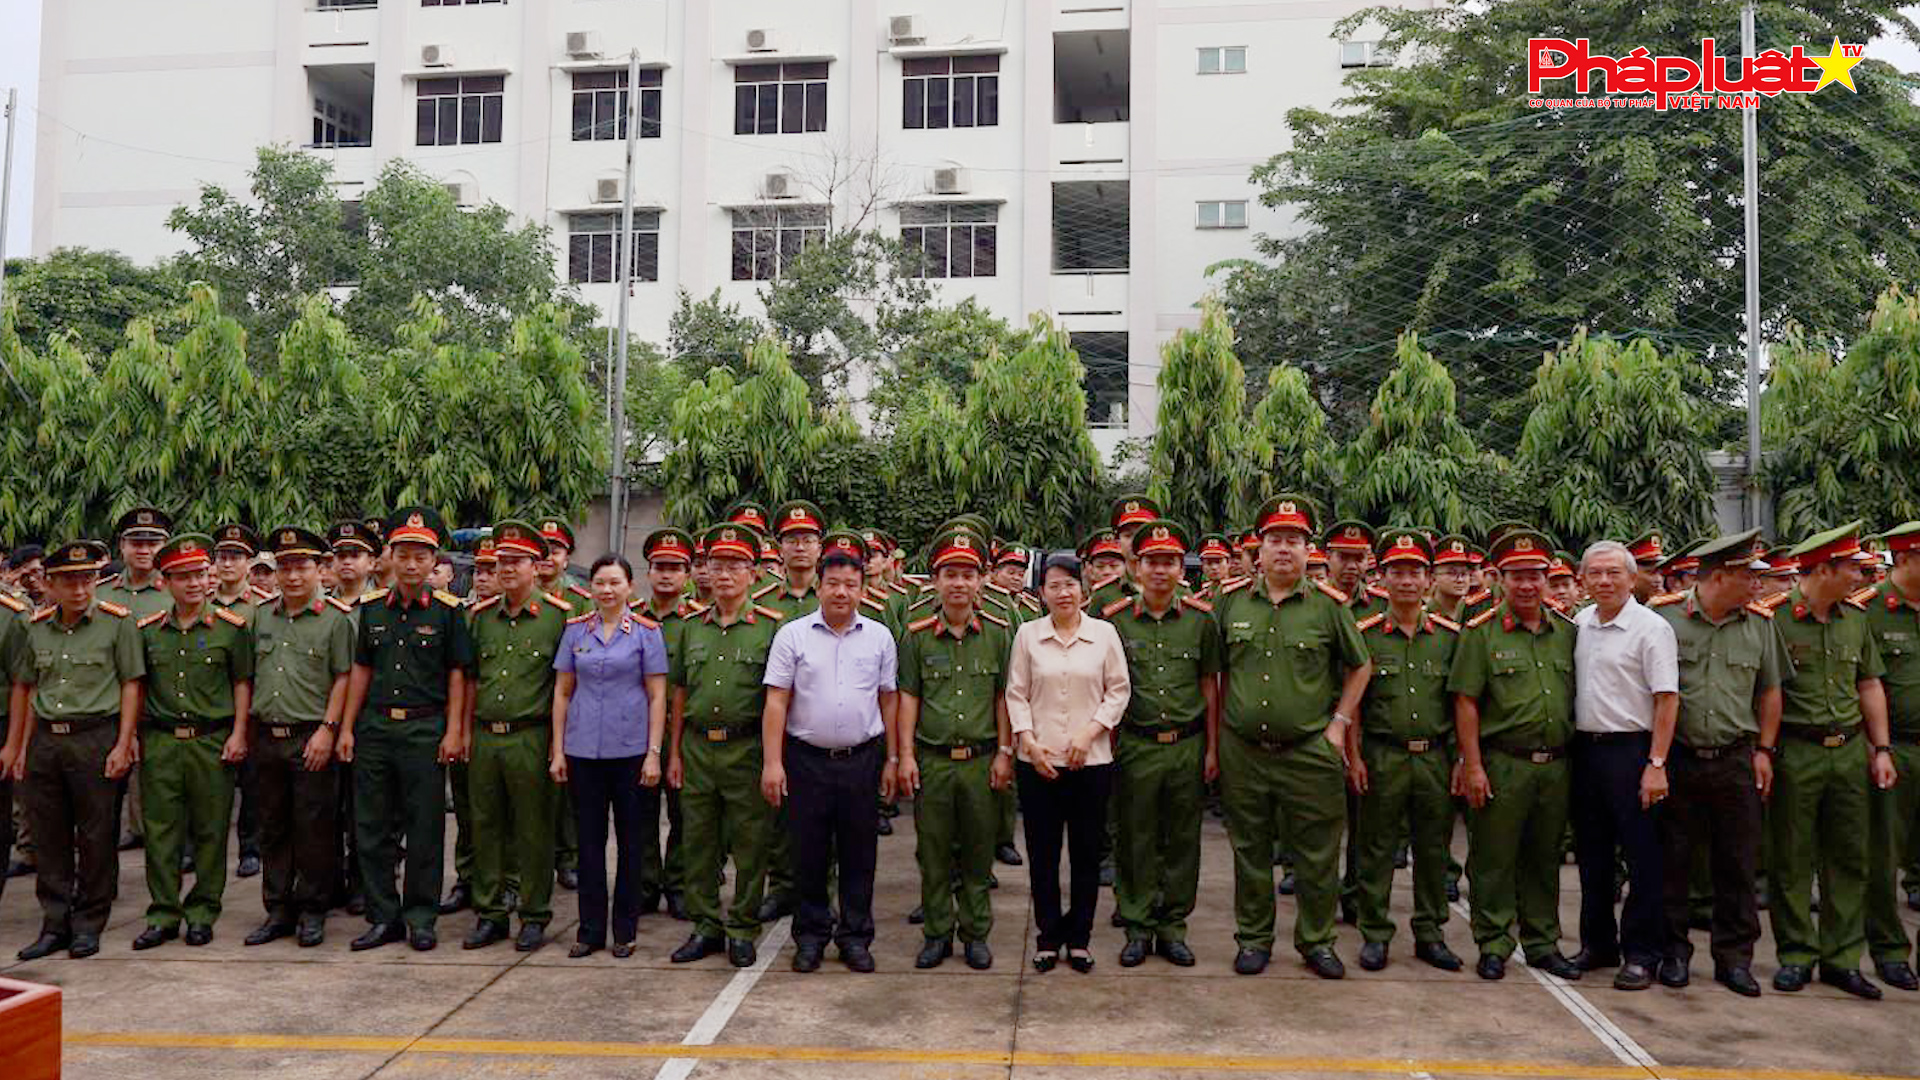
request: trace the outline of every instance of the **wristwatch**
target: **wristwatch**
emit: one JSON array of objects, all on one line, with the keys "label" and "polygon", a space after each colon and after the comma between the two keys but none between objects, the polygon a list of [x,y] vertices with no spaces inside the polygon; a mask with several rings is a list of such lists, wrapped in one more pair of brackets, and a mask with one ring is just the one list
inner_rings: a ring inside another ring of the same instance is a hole
[{"label": "wristwatch", "polygon": [[341,726],[341,720],[337,719],[325,720],[322,721],[322,726],[331,732],[337,732]]},{"label": "wristwatch", "polygon": [[1002,744],[997,747],[997,752],[1003,755],[1012,756],[1014,753],[1014,747],[1010,745],[1006,745]]},{"label": "wristwatch", "polygon": [[1871,748],[1872,753],[1877,754],[1882,753],[1893,754],[1893,747],[1889,744],[1887,745],[1876,745]]},{"label": "wristwatch", "polygon": [[1777,758],[1779,751],[1778,745],[1756,745],[1755,750],[1756,752],[1765,754],[1773,758]]},{"label": "wristwatch", "polygon": [[1667,759],[1663,756],[1656,755],[1648,757],[1648,766],[1658,769],[1663,769]]}]

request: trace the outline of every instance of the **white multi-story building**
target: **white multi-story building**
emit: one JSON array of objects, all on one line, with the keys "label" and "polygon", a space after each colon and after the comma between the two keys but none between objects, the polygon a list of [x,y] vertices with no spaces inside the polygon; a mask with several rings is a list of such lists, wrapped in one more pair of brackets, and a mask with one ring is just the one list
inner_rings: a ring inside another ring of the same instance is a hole
[{"label": "white multi-story building", "polygon": [[553,228],[561,269],[606,311],[614,307],[628,55],[641,58],[633,326],[639,337],[662,341],[680,288],[757,307],[757,287],[814,230],[860,223],[916,241],[945,301],[970,297],[1014,321],[1044,310],[1075,334],[1103,447],[1151,429],[1160,344],[1195,321],[1209,264],[1250,253],[1254,233],[1285,229],[1284,214],[1259,206],[1248,169],[1286,146],[1285,110],[1334,103],[1344,69],[1391,61],[1367,39],[1336,40],[1333,24],[1367,4],[1346,0],[182,0],[59,0],[45,5],[33,224],[35,253],[70,245],[116,249],[143,260],[179,250],[164,217],[209,182],[242,192],[256,146],[298,144],[330,159],[341,199],[355,201],[387,160],[403,156],[446,183],[464,205],[493,201]]}]

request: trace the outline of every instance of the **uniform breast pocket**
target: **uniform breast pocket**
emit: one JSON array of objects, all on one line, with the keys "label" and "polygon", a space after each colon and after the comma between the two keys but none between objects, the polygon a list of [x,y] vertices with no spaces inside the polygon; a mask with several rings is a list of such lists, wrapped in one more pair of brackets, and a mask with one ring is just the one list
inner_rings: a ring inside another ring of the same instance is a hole
[{"label": "uniform breast pocket", "polygon": [[1287,650],[1292,659],[1295,675],[1302,680],[1312,679],[1328,673],[1327,651],[1323,642],[1302,640],[1292,643]]},{"label": "uniform breast pocket", "polygon": [[254,644],[254,651],[257,657],[264,657],[273,653],[278,646],[278,638],[270,635],[262,635],[256,637]]},{"label": "uniform breast pocket", "polygon": [[1905,632],[1889,632],[1881,635],[1879,645],[1884,658],[1890,663],[1897,659],[1903,659],[1914,656],[1916,651],[1912,635]]},{"label": "uniform breast pocket", "polygon": [[50,668],[54,659],[53,650],[36,648],[33,652],[34,664],[37,671],[44,672]]}]

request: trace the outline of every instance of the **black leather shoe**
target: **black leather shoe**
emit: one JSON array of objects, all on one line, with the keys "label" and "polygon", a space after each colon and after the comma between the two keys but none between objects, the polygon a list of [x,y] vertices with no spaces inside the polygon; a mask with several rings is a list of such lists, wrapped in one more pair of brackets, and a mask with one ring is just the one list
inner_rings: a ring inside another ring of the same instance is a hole
[{"label": "black leather shoe", "polygon": [[541,924],[533,924],[523,923],[520,931],[516,938],[514,945],[515,951],[525,953],[534,951],[541,947],[545,940],[545,926]]},{"label": "black leather shoe", "polygon": [[1440,970],[1451,972],[1459,972],[1465,966],[1458,956],[1451,951],[1444,941],[1416,942],[1414,953],[1416,958]]},{"label": "black leather shoe", "polygon": [[1667,957],[1662,960],[1657,969],[1657,978],[1661,984],[1670,988],[1684,988],[1690,984],[1690,972],[1688,963],[1676,957]]},{"label": "black leather shoe", "polygon": [[1822,963],[1819,972],[1819,978],[1821,982],[1835,987],[1855,996],[1868,1000],[1880,1000],[1883,996],[1883,991],[1869,980],[1857,969],[1837,969]]},{"label": "black leather shoe", "polygon": [[598,951],[600,946],[591,942],[581,941],[576,941],[569,949],[568,955],[570,959],[578,959],[587,957]]},{"label": "black leather shoe", "polygon": [[68,955],[70,959],[83,959],[96,955],[100,950],[100,939],[98,934],[75,934],[68,948]]},{"label": "black leather shoe", "polygon": [[1384,969],[1388,963],[1388,947],[1386,942],[1369,941],[1364,943],[1358,954],[1358,963],[1366,971],[1378,971]]},{"label": "black leather shoe", "polygon": [[1118,954],[1118,963],[1125,968],[1139,967],[1145,960],[1151,944],[1150,940],[1138,938],[1134,938],[1127,941]]},{"label": "black leather shoe", "polygon": [[1906,885],[1905,893],[1907,906],[1912,910],[1920,912],[1920,883]]},{"label": "black leather shoe", "polygon": [[811,943],[797,943],[790,967],[797,973],[812,973],[818,970],[822,963],[824,951],[822,945]]},{"label": "black leather shoe", "polygon": [[509,935],[509,930],[506,924],[484,919],[476,922],[472,930],[462,941],[462,950],[475,950],[487,947],[506,939]]},{"label": "black leather shoe", "polygon": [[1613,980],[1614,989],[1625,991],[1636,991],[1650,988],[1654,980],[1654,972],[1645,965],[1635,962],[1628,962],[1619,968]]},{"label": "black leather shoe", "polygon": [[907,921],[912,925],[920,925],[924,924],[925,918],[924,909],[924,905],[916,905],[907,915]]},{"label": "black leather shoe", "polygon": [[1110,914],[1109,924],[1116,929],[1125,929],[1127,924],[1117,908]]},{"label": "black leather shoe", "polygon": [[16,956],[19,961],[34,961],[68,948],[70,943],[69,937],[44,931],[34,942],[18,951]]},{"label": "black leather shoe", "polygon": [[1068,966],[1078,974],[1089,974],[1095,966],[1095,961],[1090,952],[1080,948],[1070,948],[1064,951]]},{"label": "black leather shoe", "polygon": [[261,861],[257,854],[249,853],[243,853],[239,858],[236,868],[236,876],[240,878],[247,878],[259,875],[262,870]]},{"label": "black leather shoe", "polygon": [[445,898],[438,906],[438,913],[442,915],[450,915],[470,908],[472,904],[472,894],[469,886],[463,882],[456,882]]},{"label": "black leather shoe", "polygon": [[671,955],[670,960],[674,963],[686,963],[698,961],[710,955],[724,951],[726,947],[725,939],[704,937],[695,932],[677,949]]},{"label": "black leather shoe", "polygon": [[784,894],[769,894],[763,901],[756,913],[756,921],[763,923],[769,923],[791,914],[793,910],[792,900]]},{"label": "black leather shoe", "polygon": [[878,818],[876,831],[879,836],[891,836],[894,832],[892,821],[883,815]]},{"label": "black leather shoe", "polygon": [[840,946],[839,951],[840,959],[849,970],[858,973],[873,973],[877,967],[868,945],[855,942]]},{"label": "black leather shoe", "polygon": [[617,942],[612,945],[610,952],[615,959],[626,959],[631,957],[636,949],[636,942]]},{"label": "black leather shoe", "polygon": [[954,952],[951,939],[939,938],[927,938],[915,961],[915,968],[924,970],[937,967]]},{"label": "black leather shoe", "polygon": [[1291,870],[1287,870],[1281,877],[1276,890],[1279,895],[1290,896],[1294,895],[1296,891],[1296,876]]},{"label": "black leather shoe", "polygon": [[988,874],[988,886],[990,890],[996,890],[1000,887],[1000,883],[996,874],[990,870]]},{"label": "black leather shoe", "polygon": [[1045,950],[1037,949],[1032,958],[1031,963],[1037,973],[1044,973],[1052,971],[1058,963],[1058,951],[1049,949]]},{"label": "black leather shoe", "polygon": [[297,946],[304,948],[317,947],[325,941],[325,918],[319,915],[307,915],[300,918],[296,935]]},{"label": "black leather shoe", "polygon": [[435,929],[427,927],[417,927],[410,930],[408,934],[408,943],[413,950],[419,952],[431,951],[437,947],[437,933]]},{"label": "black leather shoe", "polygon": [[1783,965],[1776,973],[1772,981],[1774,990],[1784,992],[1797,992],[1803,990],[1810,981],[1811,972],[1809,966],[1799,965]]},{"label": "black leather shoe", "polygon": [[243,939],[243,945],[250,946],[263,945],[285,937],[291,936],[296,932],[293,924],[269,918]]},{"label": "black leather shoe", "polygon": [[1556,951],[1537,958],[1529,957],[1526,962],[1529,966],[1549,973],[1565,980],[1574,981],[1580,978],[1581,970],[1570,960]]},{"label": "black leather shoe", "polygon": [[1195,956],[1187,944],[1180,940],[1171,940],[1163,937],[1156,940],[1155,953],[1173,964],[1182,967],[1193,967],[1196,962]]},{"label": "black leather shoe", "polygon": [[213,937],[213,929],[209,924],[188,925],[184,937],[185,944],[192,946],[204,946],[210,943]]},{"label": "black leather shoe", "polygon": [[1761,996],[1761,989],[1748,968],[1740,967],[1715,972],[1715,980],[1740,995],[1751,998]]},{"label": "black leather shoe", "polygon": [[1002,864],[1010,866],[1022,866],[1024,861],[1019,851],[1010,843],[996,845],[994,854],[996,861]]},{"label": "black leather shoe", "polygon": [[1504,979],[1506,965],[1504,958],[1493,954],[1482,954],[1476,963],[1475,972],[1482,979],[1492,981]]},{"label": "black leather shoe", "polygon": [[556,882],[562,888],[569,891],[577,891],[579,884],[578,870],[571,868],[561,868],[556,871]]},{"label": "black leather shoe", "polygon": [[992,953],[986,941],[977,941],[964,944],[963,952],[966,963],[972,970],[987,970],[992,967],[993,959]]},{"label": "black leather shoe", "polygon": [[1876,962],[1876,970],[1881,980],[1894,988],[1906,991],[1920,991],[1920,978],[1916,978],[1914,970],[1904,961],[1891,961],[1889,962]]},{"label": "black leather shoe", "polygon": [[136,936],[132,943],[132,950],[137,951],[146,951],[178,938],[180,929],[176,926],[163,928],[149,925]]},{"label": "black leather shoe", "polygon": [[750,967],[757,961],[757,954],[754,942],[746,939],[728,939],[726,949],[729,961],[735,968],[745,968]]},{"label": "black leather shoe", "polygon": [[683,893],[676,891],[670,891],[665,894],[666,911],[670,917],[678,921],[690,921],[690,914],[686,907]]},{"label": "black leather shoe", "polygon": [[1583,946],[1570,960],[1582,972],[1614,968],[1620,966],[1620,958],[1617,953],[1598,953]]},{"label": "black leather shoe", "polygon": [[1332,948],[1323,946],[1310,951],[1304,958],[1306,966],[1316,975],[1324,979],[1343,979],[1346,973],[1344,965]]},{"label": "black leather shoe", "polygon": [[1396,850],[1394,858],[1393,867],[1396,870],[1403,870],[1408,868],[1410,864],[1410,852],[1407,846],[1403,845]]},{"label": "black leather shoe", "polygon": [[1270,960],[1270,950],[1248,947],[1243,947],[1238,950],[1233,965],[1235,973],[1241,975],[1257,975],[1264,971]]}]

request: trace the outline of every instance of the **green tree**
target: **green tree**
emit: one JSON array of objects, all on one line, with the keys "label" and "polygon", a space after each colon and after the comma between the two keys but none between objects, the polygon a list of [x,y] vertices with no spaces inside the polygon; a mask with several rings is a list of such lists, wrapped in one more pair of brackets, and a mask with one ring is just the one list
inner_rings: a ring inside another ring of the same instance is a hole
[{"label": "green tree", "polygon": [[1257,466],[1244,422],[1246,390],[1244,369],[1233,350],[1233,332],[1219,303],[1206,302],[1199,329],[1178,331],[1162,348],[1162,365],[1157,379],[1158,397],[1157,424],[1149,455],[1150,481],[1148,490],[1170,518],[1200,532],[1222,529],[1247,501],[1246,494],[1255,483]]},{"label": "green tree", "polygon": [[748,351],[767,333],[765,326],[754,317],[741,312],[739,305],[723,300],[717,287],[710,296],[696,301],[683,289],[679,290],[676,310],[669,319],[667,353],[690,377],[701,378],[713,367],[725,367],[737,378],[746,375]]},{"label": "green tree", "polygon": [[899,349],[919,327],[933,296],[926,280],[911,273],[913,256],[897,239],[863,227],[830,231],[824,240],[806,245],[795,256],[784,259],[778,278],[764,283],[760,292],[769,327],[787,347],[795,370],[813,389],[817,401],[845,389],[852,369],[879,366],[885,356]]},{"label": "green tree", "polygon": [[1483,458],[1457,416],[1455,386],[1447,368],[1421,347],[1415,334],[1404,334],[1398,342],[1395,365],[1374,396],[1368,424],[1345,450],[1339,513],[1380,525],[1431,526],[1446,531],[1482,532],[1490,520],[1481,508],[1468,505],[1459,496],[1464,478],[1473,470],[1494,464]]},{"label": "green tree", "polygon": [[186,301],[185,289],[170,263],[143,268],[117,252],[78,248],[57,248],[41,259],[15,259],[7,265],[6,300],[16,308],[14,324],[24,346],[41,351],[54,333],[70,333],[82,351],[98,356],[109,352],[123,339],[128,322],[141,316],[159,319]]},{"label": "green tree", "polygon": [[1025,336],[968,296],[956,305],[926,307],[890,358],[883,358],[874,368],[874,385],[867,399],[881,428],[892,427],[908,404],[926,384],[937,383],[960,395],[972,380],[975,364],[994,351],[1011,352],[1019,348]]},{"label": "green tree", "polygon": [[382,460],[371,419],[364,349],[324,296],[308,297],[297,319],[280,338],[272,367],[259,381],[274,388],[267,397],[269,437],[261,444],[268,473],[255,497],[256,521],[263,528],[292,521],[319,525],[387,508]]},{"label": "green tree", "polygon": [[[0,360],[20,385],[0,385],[0,393],[10,406],[0,410],[0,516],[8,539],[15,544],[35,539],[52,545],[81,535],[99,535],[105,513],[98,498],[97,471],[89,467],[89,441],[77,433],[97,431],[102,411],[101,387],[92,359],[64,335],[56,335],[42,354],[26,347],[14,331],[14,308],[0,306]],[[22,392],[32,407],[21,407]]]},{"label": "green tree", "polygon": [[1249,524],[1260,505],[1277,493],[1294,492],[1311,496],[1323,506],[1332,506],[1338,457],[1336,445],[1328,431],[1327,415],[1312,391],[1304,371],[1290,365],[1275,365],[1268,372],[1266,393],[1253,408],[1248,419],[1248,452],[1253,464],[1252,481],[1233,509],[1234,524]]}]

